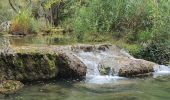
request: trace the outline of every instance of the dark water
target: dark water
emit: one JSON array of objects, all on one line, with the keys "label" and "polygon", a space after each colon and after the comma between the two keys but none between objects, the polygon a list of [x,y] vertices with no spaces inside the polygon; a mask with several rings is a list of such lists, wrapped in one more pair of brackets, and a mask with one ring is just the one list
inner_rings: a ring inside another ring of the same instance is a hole
[{"label": "dark water", "polygon": [[[25,85],[23,89],[19,91],[15,94],[5,95],[0,95],[0,100],[170,100],[170,76],[166,75],[167,76],[162,76],[155,78],[143,78],[129,79],[115,80],[111,83],[99,84],[86,83],[85,81],[80,82],[76,82],[65,80],[58,80],[47,82],[43,82],[26,85]],[[73,40],[68,37],[64,38],[60,37],[48,37],[34,36],[20,37],[12,36],[4,37],[0,36],[0,45],[24,46],[25,45],[45,45],[43,44],[50,45],[56,45],[70,44],[75,43],[74,40]]]},{"label": "dark water", "polygon": [[162,77],[152,78],[131,79],[121,80],[114,80],[116,81],[108,84],[93,84],[81,82],[60,81],[54,81],[43,83],[43,82],[31,85],[26,85],[22,90],[15,94],[11,95],[5,95],[7,96],[2,95],[0,96],[0,100],[170,100],[170,76],[160,76]]}]

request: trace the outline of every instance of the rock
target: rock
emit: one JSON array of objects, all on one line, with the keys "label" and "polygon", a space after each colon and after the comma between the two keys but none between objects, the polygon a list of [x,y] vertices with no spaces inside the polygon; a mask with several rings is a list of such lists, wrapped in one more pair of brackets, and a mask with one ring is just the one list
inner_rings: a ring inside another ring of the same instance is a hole
[{"label": "rock", "polygon": [[[101,44],[103,45],[89,45],[67,46],[35,46],[37,47],[31,46],[25,46],[8,48],[8,49],[4,51],[0,51],[0,80],[10,80],[29,81],[42,80],[46,80],[54,78],[63,78],[82,79],[86,76],[87,70],[88,72],[89,68],[93,75],[97,68],[93,68],[95,63],[98,67],[99,71],[101,75],[114,75],[116,74],[120,76],[127,77],[139,76],[153,72],[156,65],[156,64],[151,62],[140,59],[138,59],[134,58],[127,53],[121,49],[113,45]],[[80,53],[78,52],[82,53],[84,54],[78,54]],[[87,63],[89,64],[84,64]]]},{"label": "rock", "polygon": [[118,65],[117,60],[116,62],[114,58],[106,58],[100,62],[98,68],[101,75],[113,75],[117,73]]},{"label": "rock", "polygon": [[0,82],[0,94],[9,94],[14,93],[21,89],[24,85],[19,81],[7,80],[5,82],[4,80],[1,84]]},{"label": "rock", "polygon": [[74,46],[72,46],[71,49],[73,51],[79,52],[78,51],[91,52],[93,51],[97,48],[93,45],[87,45],[82,44]]},{"label": "rock", "polygon": [[70,54],[63,50],[61,50],[57,47],[56,46],[52,47],[48,46],[38,47],[34,47],[27,46],[23,47],[13,47],[10,53],[9,52],[5,53],[1,52],[0,57],[0,79],[5,80],[12,80],[27,81],[42,80],[46,80],[54,78],[58,76],[60,76],[60,78],[66,78],[64,77],[71,78],[81,78],[86,75],[86,66],[75,56],[70,53]]},{"label": "rock", "polygon": [[87,67],[85,66],[83,62],[79,61],[81,60],[76,57],[78,56],[73,55],[70,51],[67,51],[59,53],[58,58],[57,64],[59,67],[59,76],[58,74],[59,78],[61,76],[63,78],[82,78],[86,75],[86,71]]},{"label": "rock", "polygon": [[111,74],[109,75],[118,74],[119,76],[126,77],[131,77],[138,76],[147,75],[149,73],[154,72],[154,68],[156,65],[155,63],[147,61],[140,59],[131,59],[127,57],[115,57],[113,61],[113,57],[111,62],[110,60],[109,62],[109,59],[105,60],[103,61],[105,62],[100,62],[99,66],[99,70],[101,75],[107,75]]},{"label": "rock", "polygon": [[144,75],[149,73],[154,72],[154,68],[156,65],[155,63],[147,61],[140,59],[130,59],[124,58],[120,60],[119,61],[120,67],[119,72],[119,76],[127,77],[138,76]]},{"label": "rock", "polygon": [[2,22],[0,25],[0,32],[4,32],[9,31],[11,25],[11,21],[4,21],[6,22]]},{"label": "rock", "polygon": [[[83,47],[82,47],[83,45],[80,47],[84,49],[79,49],[76,51],[78,56],[80,56],[80,58],[84,60],[84,63],[86,63],[88,70],[89,68],[91,72],[86,74],[94,75],[92,74],[94,73],[99,73],[97,72],[96,72],[96,68],[92,68],[95,66],[93,65],[98,66],[98,68],[100,75],[117,75],[125,77],[131,77],[138,76],[147,75],[153,72],[154,72],[154,68],[158,65],[156,64],[155,63],[140,59],[137,59],[132,56],[125,50],[122,49],[114,45],[104,44],[100,45],[86,45]],[[92,48],[90,49],[86,50],[88,49],[86,48]],[[91,53],[86,53],[87,51]],[[90,61],[90,65],[89,63]]]},{"label": "rock", "polygon": [[72,46],[71,45],[71,50],[74,51],[78,51],[76,52],[81,51],[88,52],[101,51],[105,51],[109,49],[109,47],[113,46],[110,44],[104,44],[94,45],[82,44],[78,44],[80,45]]},{"label": "rock", "polygon": [[3,54],[1,52],[0,59],[0,66],[1,70],[0,71],[4,73],[3,78],[3,79],[12,80],[28,81],[39,80],[48,79],[52,78],[56,76],[58,72],[58,68],[56,64],[55,63],[56,55],[54,54],[42,52],[37,49],[35,52],[33,48],[27,48],[25,49],[29,51],[28,52],[24,51],[24,49],[16,51],[15,52],[15,49],[13,53]]}]

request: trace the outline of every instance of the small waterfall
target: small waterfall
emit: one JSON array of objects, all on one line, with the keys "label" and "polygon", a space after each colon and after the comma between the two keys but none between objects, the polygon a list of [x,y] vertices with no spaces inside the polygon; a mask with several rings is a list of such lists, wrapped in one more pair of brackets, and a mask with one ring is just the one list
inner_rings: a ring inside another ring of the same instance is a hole
[{"label": "small waterfall", "polygon": [[87,75],[97,75],[95,76],[100,75],[100,73],[98,69],[98,63],[99,63],[101,58],[100,55],[97,55],[91,52],[81,52],[80,54],[79,52],[79,57],[82,62],[84,62],[84,65],[85,63],[88,68],[87,69]]},{"label": "small waterfall", "polygon": [[154,67],[154,71],[155,71],[153,75],[154,78],[160,76],[165,75],[169,75],[170,73],[170,66],[160,65],[158,65]]},{"label": "small waterfall", "polygon": [[111,76],[113,75],[113,69],[114,68],[110,67],[110,70],[108,75]]},{"label": "small waterfall", "polygon": [[[120,53],[114,52],[108,50],[108,51],[95,50],[87,52],[80,50],[81,51],[76,51],[75,54],[87,67],[86,80],[84,80],[88,83],[91,83],[100,84],[116,82],[122,80],[126,79],[128,78],[120,77],[119,78],[118,73],[121,66],[120,67],[120,62],[116,59],[120,59],[122,57],[126,57],[133,60],[137,60],[127,52],[125,50],[121,50]],[[161,65],[157,65],[154,67],[154,71],[153,76],[154,78],[160,76],[170,74],[170,66]]]},{"label": "small waterfall", "polygon": [[122,79],[122,77],[117,76],[117,73],[116,75],[114,71],[113,73],[113,68],[111,67],[109,67],[109,71],[108,71],[107,75],[101,75],[99,70],[99,66],[101,62],[102,64],[107,59],[109,63],[110,62],[115,62],[113,61],[108,60],[109,59],[111,59],[111,55],[106,53],[107,52],[79,52],[77,55],[78,57],[87,67],[86,82],[89,83],[94,83],[99,84],[110,83],[119,79]]}]

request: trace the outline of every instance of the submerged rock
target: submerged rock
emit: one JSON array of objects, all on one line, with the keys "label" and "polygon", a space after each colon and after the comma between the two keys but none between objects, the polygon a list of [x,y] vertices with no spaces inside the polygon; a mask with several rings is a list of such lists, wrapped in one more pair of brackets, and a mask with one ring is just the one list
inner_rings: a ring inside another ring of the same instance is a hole
[{"label": "submerged rock", "polygon": [[4,82],[0,83],[0,94],[9,94],[14,93],[21,89],[24,85],[19,81],[5,80],[7,81],[2,81]]}]

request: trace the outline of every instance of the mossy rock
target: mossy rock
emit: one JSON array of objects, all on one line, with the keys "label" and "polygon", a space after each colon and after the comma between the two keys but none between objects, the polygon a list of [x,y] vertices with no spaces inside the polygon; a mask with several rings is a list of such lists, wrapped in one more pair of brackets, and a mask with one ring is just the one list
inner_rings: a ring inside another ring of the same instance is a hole
[{"label": "mossy rock", "polygon": [[0,93],[3,94],[9,94],[14,93],[21,89],[24,85],[19,81],[7,80],[5,81],[3,81],[0,85]]},{"label": "mossy rock", "polygon": [[86,67],[77,57],[72,54],[72,52],[63,50],[63,47],[53,46],[44,46],[38,47],[28,46],[25,46],[21,47],[16,47],[10,48],[12,52],[9,53],[1,52],[0,57],[0,79],[3,80],[12,80],[27,81],[46,80],[52,79],[58,77],[56,76],[61,76],[59,77],[64,78],[66,75],[68,79],[69,78],[81,78],[85,76],[86,74]]}]

